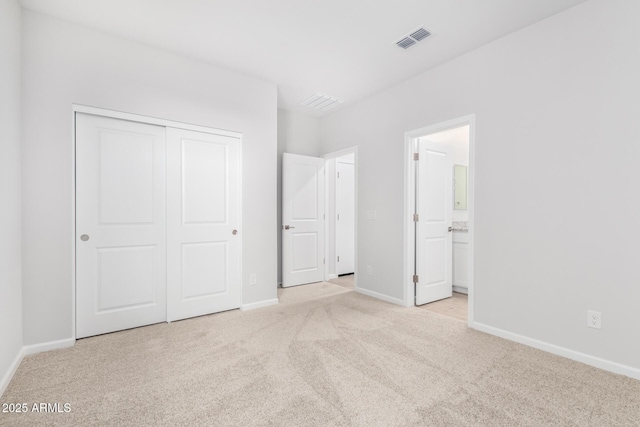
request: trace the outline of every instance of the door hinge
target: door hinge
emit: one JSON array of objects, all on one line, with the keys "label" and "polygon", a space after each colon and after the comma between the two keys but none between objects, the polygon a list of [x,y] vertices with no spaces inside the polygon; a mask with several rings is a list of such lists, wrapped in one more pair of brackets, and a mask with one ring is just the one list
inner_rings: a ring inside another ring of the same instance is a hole
[{"label": "door hinge", "polygon": [[417,275],[413,275],[413,283],[418,283],[419,281],[419,276]]},{"label": "door hinge", "polygon": [[340,258],[341,257],[337,256],[337,262],[340,262]]},{"label": "door hinge", "polygon": [[413,159],[414,161],[418,161],[419,159],[419,153],[414,153],[413,155]]},{"label": "door hinge", "polygon": [[340,176],[340,172],[337,172],[337,177],[339,180]]},{"label": "door hinge", "polygon": [[413,220],[414,222],[418,222],[419,220],[419,214],[414,214],[413,216]]},{"label": "door hinge", "polygon": [[338,212],[337,216],[337,220],[340,220],[340,215]]},{"label": "door hinge", "polygon": [[325,264],[325,258],[323,258],[323,264]]}]

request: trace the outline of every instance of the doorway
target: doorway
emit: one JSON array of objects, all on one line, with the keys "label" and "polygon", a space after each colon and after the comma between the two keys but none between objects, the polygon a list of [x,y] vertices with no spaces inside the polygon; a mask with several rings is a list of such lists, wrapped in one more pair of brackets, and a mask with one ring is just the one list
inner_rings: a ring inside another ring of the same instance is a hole
[{"label": "doorway", "polygon": [[325,279],[347,287],[357,288],[357,244],[357,147],[353,147],[331,153],[325,154],[326,184],[327,227],[326,250]]},{"label": "doorway", "polygon": [[282,163],[282,262],[282,288],[341,278],[341,284],[349,283],[350,287],[357,288],[356,274],[357,266],[357,147],[353,147],[327,154],[320,158],[283,152]]},{"label": "doorway", "polygon": [[468,294],[468,324],[473,323],[473,235],[474,207],[473,203],[474,189],[474,148],[475,118],[471,115],[411,131],[405,133],[405,274],[404,305],[411,306],[452,297],[452,291]]}]

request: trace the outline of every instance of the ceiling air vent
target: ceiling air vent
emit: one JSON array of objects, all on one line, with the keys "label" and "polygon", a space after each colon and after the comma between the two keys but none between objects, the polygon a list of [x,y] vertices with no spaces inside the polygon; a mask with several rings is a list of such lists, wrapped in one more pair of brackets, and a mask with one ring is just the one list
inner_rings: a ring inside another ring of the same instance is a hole
[{"label": "ceiling air vent", "polygon": [[404,49],[406,49],[416,44],[416,41],[409,37],[406,37],[396,43],[398,46]]},{"label": "ceiling air vent", "polygon": [[331,97],[318,93],[308,98],[300,103],[300,105],[304,106],[321,111],[327,111],[337,107],[343,103],[343,101],[335,98]]},{"label": "ceiling air vent", "polygon": [[400,40],[396,42],[396,45],[404,49],[406,49],[416,44],[416,43],[425,39],[431,35],[431,32],[421,27],[411,33]]}]

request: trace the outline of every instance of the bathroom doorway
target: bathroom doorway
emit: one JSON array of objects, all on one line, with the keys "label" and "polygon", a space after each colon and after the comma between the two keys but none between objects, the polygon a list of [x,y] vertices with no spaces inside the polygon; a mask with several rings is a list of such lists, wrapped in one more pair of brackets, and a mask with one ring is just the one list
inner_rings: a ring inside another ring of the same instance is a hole
[{"label": "bathroom doorway", "polygon": [[465,318],[470,324],[473,319],[473,181],[474,116],[469,116],[408,132],[405,135],[406,174],[405,181],[406,200],[405,211],[405,233],[407,245],[405,252],[405,306],[419,305],[445,315],[449,310],[454,317]]}]

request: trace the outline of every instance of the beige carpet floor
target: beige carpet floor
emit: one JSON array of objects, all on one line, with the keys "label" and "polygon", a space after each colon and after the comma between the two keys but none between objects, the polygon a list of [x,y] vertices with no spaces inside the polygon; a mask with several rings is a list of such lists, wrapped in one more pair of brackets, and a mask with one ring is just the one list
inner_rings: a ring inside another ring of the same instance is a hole
[{"label": "beige carpet floor", "polygon": [[70,403],[70,413],[0,413],[0,425],[20,426],[47,425],[84,426],[92,425],[287,426],[640,426],[640,382],[468,329],[466,323],[418,308],[404,308],[369,298],[337,284],[321,283],[280,290],[281,305],[246,312],[234,311],[167,324],[156,325],[80,340],[74,347],[26,357],[2,398],[0,403]]}]

